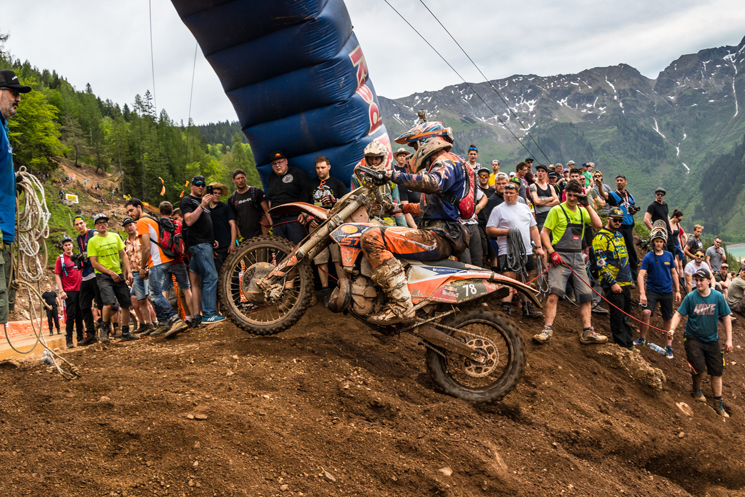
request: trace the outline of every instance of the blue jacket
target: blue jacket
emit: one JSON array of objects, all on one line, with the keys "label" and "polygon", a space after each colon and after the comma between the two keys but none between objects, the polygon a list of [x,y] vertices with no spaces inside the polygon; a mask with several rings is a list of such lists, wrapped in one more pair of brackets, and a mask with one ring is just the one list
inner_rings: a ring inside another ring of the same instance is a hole
[{"label": "blue jacket", "polygon": [[15,201],[16,183],[12,155],[12,147],[9,140],[7,119],[0,112],[0,207],[0,229],[2,233],[3,242],[8,243],[15,241]]}]

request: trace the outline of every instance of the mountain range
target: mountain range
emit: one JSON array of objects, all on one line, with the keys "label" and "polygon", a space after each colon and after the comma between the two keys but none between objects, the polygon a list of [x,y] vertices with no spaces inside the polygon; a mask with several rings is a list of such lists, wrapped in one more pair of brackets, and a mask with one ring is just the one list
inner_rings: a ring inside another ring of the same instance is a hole
[{"label": "mountain range", "polygon": [[419,109],[426,110],[430,120],[438,120],[453,128],[455,135],[455,152],[464,154],[470,144],[478,145],[481,163],[490,164],[492,159],[499,159],[503,170],[512,171],[516,163],[529,155],[539,163],[594,162],[612,188],[616,174],[628,175],[628,187],[644,210],[653,199],[654,189],[662,185],[668,192],[666,203],[685,212],[684,227],[688,228],[697,223],[705,224],[705,235],[720,235],[730,241],[745,241],[745,164],[739,152],[745,133],[745,77],[745,37],[738,45],[706,49],[674,59],[655,79],[649,79],[628,64],[588,69],[579,73],[551,76],[521,75],[480,83],[465,83],[395,99],[379,97],[384,121],[392,138],[414,125]]}]

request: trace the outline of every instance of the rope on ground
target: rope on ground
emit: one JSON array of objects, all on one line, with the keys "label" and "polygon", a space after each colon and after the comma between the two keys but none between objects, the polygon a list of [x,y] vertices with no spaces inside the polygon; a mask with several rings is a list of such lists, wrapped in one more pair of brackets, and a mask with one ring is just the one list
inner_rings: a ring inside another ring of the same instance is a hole
[{"label": "rope on ground", "polygon": [[[42,360],[48,364],[54,365],[59,373],[68,380],[74,379],[80,376],[80,372],[75,366],[49,347],[43,333],[43,311],[51,309],[43,300],[39,288],[47,263],[47,254],[46,239],[49,235],[49,228],[48,224],[51,214],[47,208],[44,188],[40,181],[22,166],[17,173],[16,210],[16,240],[11,267],[11,286],[18,290],[25,287],[28,297],[32,330],[36,338],[34,345],[27,351],[18,350],[12,343],[8,335],[7,324],[4,325],[5,337],[12,349],[21,354],[28,354],[40,343],[45,349]],[[69,371],[66,371],[58,364],[57,359],[66,364]],[[33,303],[36,297],[40,303],[37,316],[37,309]]]},{"label": "rope on ground", "polygon": [[587,285],[589,289],[600,297],[600,298],[623,314],[638,322],[647,326],[652,329],[662,332],[666,336],[668,336],[669,330],[665,330],[658,328],[639,319],[627,313],[612,303],[601,294],[594,289],[585,279],[574,271],[574,269],[564,262],[562,261],[563,265],[570,269],[571,272],[580,279],[583,283]]}]

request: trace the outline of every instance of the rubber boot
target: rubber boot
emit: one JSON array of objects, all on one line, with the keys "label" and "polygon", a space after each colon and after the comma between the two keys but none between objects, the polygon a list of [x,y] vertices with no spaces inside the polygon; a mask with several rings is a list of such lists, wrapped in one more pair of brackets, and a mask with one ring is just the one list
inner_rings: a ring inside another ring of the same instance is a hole
[{"label": "rubber boot", "polygon": [[415,313],[411,299],[411,295],[407,283],[404,269],[399,260],[394,258],[387,261],[373,270],[372,281],[381,287],[387,298],[386,305],[378,312],[367,318],[368,322],[377,325],[390,325],[414,319]]}]

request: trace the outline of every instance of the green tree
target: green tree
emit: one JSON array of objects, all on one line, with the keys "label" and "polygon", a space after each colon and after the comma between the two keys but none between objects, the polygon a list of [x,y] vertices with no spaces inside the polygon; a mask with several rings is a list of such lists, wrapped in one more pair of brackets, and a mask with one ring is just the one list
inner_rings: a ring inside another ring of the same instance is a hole
[{"label": "green tree", "polygon": [[[56,119],[59,111],[56,107],[48,103],[45,95],[39,91],[33,91],[23,95],[18,111],[14,119],[9,120],[10,139],[14,149],[14,162],[19,165],[25,165],[31,169],[45,171],[54,169],[57,165],[50,165],[48,158],[55,156],[60,156],[63,152],[63,147],[60,141],[60,131]],[[32,79],[26,79],[23,83],[33,87],[37,83]]]}]

